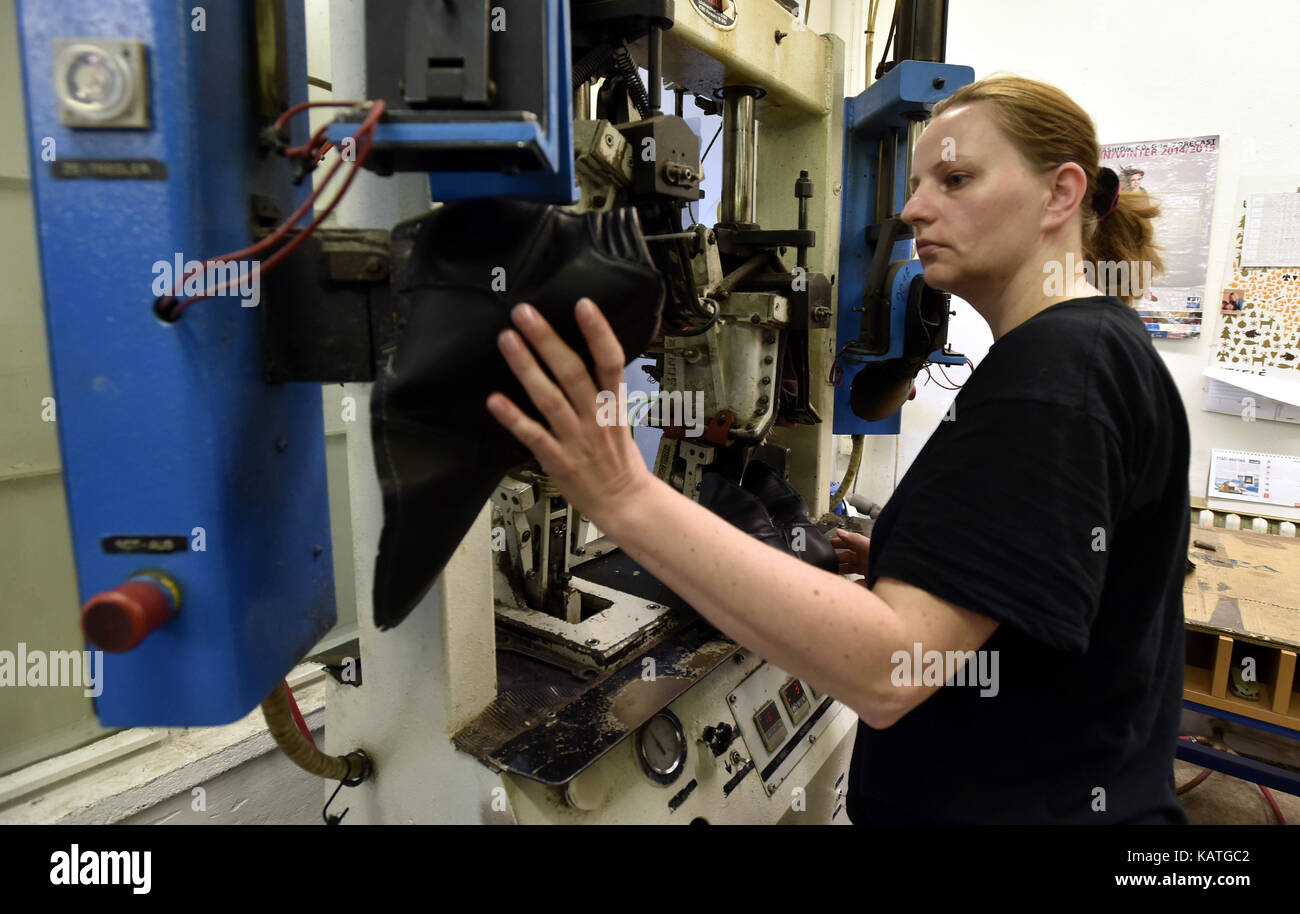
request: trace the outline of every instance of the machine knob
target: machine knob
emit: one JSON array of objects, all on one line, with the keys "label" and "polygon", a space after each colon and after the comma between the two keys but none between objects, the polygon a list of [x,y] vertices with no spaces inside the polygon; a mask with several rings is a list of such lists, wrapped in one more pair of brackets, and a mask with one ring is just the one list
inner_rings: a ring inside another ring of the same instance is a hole
[{"label": "machine knob", "polygon": [[734,728],[726,722],[722,722],[717,725],[706,727],[703,733],[703,740],[710,748],[716,757],[721,756],[734,741],[735,737]]},{"label": "machine knob", "polygon": [[180,592],[176,584],[170,577],[159,572],[140,572],[121,585],[93,596],[82,608],[81,623],[86,640],[95,647],[110,653],[125,652],[139,645],[147,635],[167,622],[180,607]]}]

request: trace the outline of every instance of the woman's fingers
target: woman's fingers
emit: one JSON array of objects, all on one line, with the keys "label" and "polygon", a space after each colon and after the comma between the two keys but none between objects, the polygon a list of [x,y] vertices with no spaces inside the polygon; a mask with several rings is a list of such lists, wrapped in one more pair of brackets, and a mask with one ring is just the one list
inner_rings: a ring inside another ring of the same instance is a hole
[{"label": "woman's fingers", "polygon": [[536,407],[547,420],[552,430],[568,438],[579,433],[580,424],[572,406],[566,396],[544,372],[521,337],[515,331],[506,329],[498,337],[499,349]]},{"label": "woman's fingers", "polygon": [[591,351],[596,373],[596,380],[603,390],[616,390],[623,377],[626,364],[626,354],[604,315],[592,300],[584,298],[577,305],[575,316]]},{"label": "woman's fingers", "polygon": [[573,349],[568,346],[539,312],[529,304],[521,303],[511,311],[512,321],[540,356],[562,388],[570,403],[584,411],[595,402],[596,391],[586,365]]},{"label": "woman's fingers", "polygon": [[536,455],[544,464],[558,460],[563,454],[563,449],[547,429],[526,414],[504,394],[492,393],[487,400],[487,406],[492,415],[524,445]]}]

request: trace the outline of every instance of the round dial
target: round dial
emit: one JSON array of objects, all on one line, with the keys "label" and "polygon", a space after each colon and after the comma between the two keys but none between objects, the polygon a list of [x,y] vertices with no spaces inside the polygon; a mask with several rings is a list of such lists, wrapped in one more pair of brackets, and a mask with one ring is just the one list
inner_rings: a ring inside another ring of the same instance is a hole
[{"label": "round dial", "polygon": [[685,768],[687,743],[681,723],[672,712],[665,710],[657,714],[641,727],[636,736],[636,752],[643,769],[649,777],[661,784],[669,784],[676,780]]},{"label": "round dial", "polygon": [[61,49],[56,62],[57,78],[56,89],[62,102],[83,117],[99,120],[107,120],[117,116],[129,107],[133,98],[130,77],[124,65],[106,50],[89,44],[78,44]]}]

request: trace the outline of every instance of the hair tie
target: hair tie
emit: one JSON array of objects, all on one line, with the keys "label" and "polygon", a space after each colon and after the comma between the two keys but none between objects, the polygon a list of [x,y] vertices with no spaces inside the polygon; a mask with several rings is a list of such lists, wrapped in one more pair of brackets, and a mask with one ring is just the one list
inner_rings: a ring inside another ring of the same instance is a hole
[{"label": "hair tie", "polygon": [[1120,194],[1120,184],[1118,176],[1115,171],[1108,167],[1104,167],[1099,170],[1098,181],[1099,187],[1092,199],[1092,205],[1100,220],[1104,220],[1114,211],[1117,206]]}]

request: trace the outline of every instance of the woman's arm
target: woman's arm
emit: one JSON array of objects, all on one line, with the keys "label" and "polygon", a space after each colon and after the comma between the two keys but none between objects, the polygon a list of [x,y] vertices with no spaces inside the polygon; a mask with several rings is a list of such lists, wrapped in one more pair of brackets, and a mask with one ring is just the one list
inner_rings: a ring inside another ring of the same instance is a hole
[{"label": "woman's arm", "polygon": [[888,727],[939,688],[894,683],[895,651],[911,655],[917,643],[925,650],[976,651],[996,628],[996,623],[902,582],[881,578],[873,592],[756,540],[655,477],[645,465],[626,425],[600,425],[596,389],[615,390],[622,378],[625,359],[620,344],[596,305],[585,301],[575,313],[596,364],[596,377],[535,310],[523,304],[513,311],[514,322],[551,370],[551,380],[517,332],[506,330],[498,341],[503,355],[549,426],[534,421],[502,394],[493,394],[486,404],[495,417],[535,454],[550,478],[571,503],[631,556],[727,635],[788,672],[804,678],[851,707],[870,727]]},{"label": "woman's arm", "polygon": [[997,624],[900,581],[880,579],[872,591],[762,543],[648,473],[644,484],[593,522],[635,560],[680,595],[725,634],[790,673],[806,679],[851,707],[870,727],[889,727],[938,688],[894,684],[894,651],[904,651],[910,659],[918,642],[927,650],[977,650],[992,633]]}]

